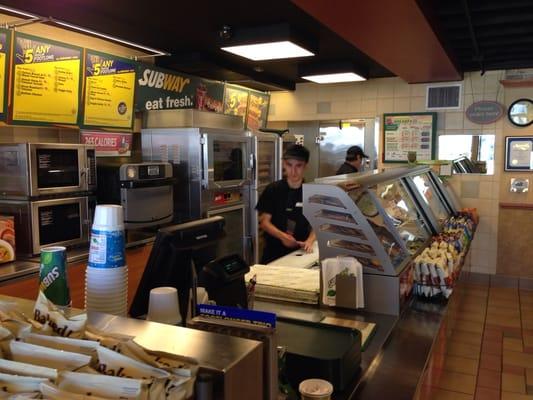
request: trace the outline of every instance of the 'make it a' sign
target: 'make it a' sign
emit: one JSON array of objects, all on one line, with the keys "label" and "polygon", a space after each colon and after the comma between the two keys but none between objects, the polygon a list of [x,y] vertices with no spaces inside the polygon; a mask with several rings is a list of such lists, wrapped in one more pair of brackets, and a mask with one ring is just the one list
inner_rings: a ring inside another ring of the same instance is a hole
[{"label": "'make it a' sign", "polygon": [[485,101],[481,101],[475,102],[469,106],[465,112],[466,117],[473,123],[482,125],[489,124],[493,123],[500,119],[504,114],[504,109],[503,105],[497,102],[493,101]]}]

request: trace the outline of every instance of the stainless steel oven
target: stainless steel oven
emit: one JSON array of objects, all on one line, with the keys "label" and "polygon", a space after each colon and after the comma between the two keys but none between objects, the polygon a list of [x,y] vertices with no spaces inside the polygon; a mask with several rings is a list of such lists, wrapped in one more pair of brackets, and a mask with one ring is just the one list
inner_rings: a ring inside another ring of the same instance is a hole
[{"label": "stainless steel oven", "polygon": [[55,245],[72,246],[88,242],[92,216],[96,202],[94,197],[84,196],[78,197],[32,201],[14,200],[0,200],[0,214],[15,216],[15,227],[17,238],[17,254],[27,255],[29,256],[39,254],[42,248]]},{"label": "stainless steel oven", "polygon": [[96,188],[96,157],[94,147],[80,144],[36,143],[21,143],[17,144],[0,144],[0,197],[5,198],[29,198],[66,193],[91,191]]}]

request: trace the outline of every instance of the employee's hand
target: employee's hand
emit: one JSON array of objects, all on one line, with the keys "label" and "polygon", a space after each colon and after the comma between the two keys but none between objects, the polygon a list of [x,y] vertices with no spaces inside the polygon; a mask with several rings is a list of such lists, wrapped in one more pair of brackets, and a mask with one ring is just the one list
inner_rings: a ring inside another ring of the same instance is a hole
[{"label": "employee's hand", "polygon": [[314,238],[310,238],[303,242],[297,242],[299,243],[301,248],[305,250],[306,252],[310,253],[314,252],[313,251]]},{"label": "employee's hand", "polygon": [[288,248],[295,248],[299,247],[299,243],[292,235],[285,233],[284,233],[282,237],[280,239],[283,245]]}]

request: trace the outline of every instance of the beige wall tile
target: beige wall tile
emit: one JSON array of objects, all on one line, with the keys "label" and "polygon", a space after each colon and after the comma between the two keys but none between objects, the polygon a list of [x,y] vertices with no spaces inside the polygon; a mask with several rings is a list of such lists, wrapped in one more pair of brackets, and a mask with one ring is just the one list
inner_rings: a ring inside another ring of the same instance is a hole
[{"label": "beige wall tile", "polygon": [[426,111],[425,107],[426,103],[426,98],[421,96],[416,96],[418,97],[410,97],[410,112],[424,112]]},{"label": "beige wall tile", "polygon": [[463,129],[464,114],[461,112],[446,112],[445,119],[445,129]]},{"label": "beige wall tile", "polygon": [[394,84],[394,97],[409,97],[411,94],[410,85],[406,82],[401,79],[397,79]]},{"label": "beige wall tile", "polygon": [[396,112],[409,112],[410,110],[410,101],[409,97],[395,97],[393,101],[393,111]]},{"label": "beige wall tile", "polygon": [[392,97],[390,98],[378,98],[377,103],[377,112],[380,114],[386,113],[390,113],[394,111],[393,106],[393,99]]},{"label": "beige wall tile", "polygon": [[363,99],[361,103],[361,112],[369,112],[377,114],[377,100],[375,99]]},{"label": "beige wall tile", "polygon": [[373,99],[377,98],[378,88],[377,80],[371,80],[364,82],[362,88],[362,99]]},{"label": "beige wall tile", "polygon": [[386,98],[393,97],[394,95],[394,81],[398,78],[383,78],[377,80],[377,97],[380,98]]}]

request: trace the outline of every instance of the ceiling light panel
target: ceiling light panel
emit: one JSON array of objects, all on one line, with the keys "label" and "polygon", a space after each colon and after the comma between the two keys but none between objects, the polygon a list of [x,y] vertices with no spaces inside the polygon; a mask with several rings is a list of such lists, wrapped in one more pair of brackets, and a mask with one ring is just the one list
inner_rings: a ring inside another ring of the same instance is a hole
[{"label": "ceiling light panel", "polygon": [[352,72],[347,72],[345,73],[340,73],[322,74],[302,76],[302,79],[308,80],[317,83],[322,84],[333,83],[350,82],[365,81],[365,78]]},{"label": "ceiling light panel", "polygon": [[273,60],[294,58],[314,56],[315,54],[298,45],[290,41],[278,41],[276,42],[272,42],[232,46],[220,48],[223,50],[242,57],[255,61]]}]

